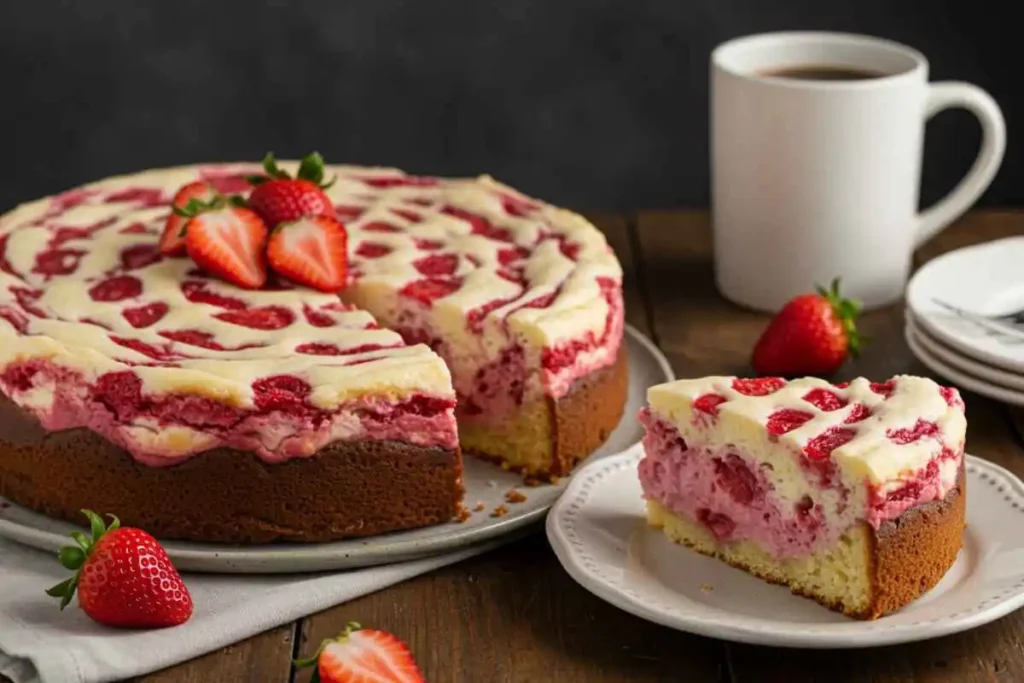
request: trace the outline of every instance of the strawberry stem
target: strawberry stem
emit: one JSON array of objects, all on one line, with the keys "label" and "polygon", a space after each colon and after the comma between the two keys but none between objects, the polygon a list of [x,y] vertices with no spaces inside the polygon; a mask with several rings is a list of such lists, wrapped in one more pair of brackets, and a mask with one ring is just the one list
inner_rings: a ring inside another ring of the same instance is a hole
[{"label": "strawberry stem", "polygon": [[816,288],[817,293],[831,305],[834,314],[839,321],[842,327],[847,340],[847,347],[849,355],[854,358],[858,357],[864,345],[870,342],[870,338],[862,335],[857,331],[855,322],[861,311],[861,304],[855,300],[843,298],[840,292],[840,280],[837,276],[831,283],[828,289],[818,286]]},{"label": "strawberry stem", "polygon": [[[315,151],[308,154],[301,159],[295,178],[313,183],[322,189],[327,189],[335,183],[336,176],[324,183],[325,163],[323,157]],[[272,152],[267,152],[262,162],[265,175],[246,176],[247,181],[254,186],[273,180],[288,180],[292,179],[287,172],[279,168]]]},{"label": "strawberry stem", "polygon": [[262,165],[268,177],[276,179],[289,179],[289,175],[277,166],[273,153],[268,151],[263,160]]},{"label": "strawberry stem", "polygon": [[331,639],[326,639],[322,641],[313,655],[307,658],[297,659],[293,661],[294,666],[301,668],[315,665],[323,651],[327,646],[335,642],[343,642],[354,632],[362,629],[361,625],[356,622],[348,622],[344,631],[337,638]]},{"label": "strawberry stem", "polygon": [[76,542],[77,546],[67,546],[61,549],[58,554],[58,559],[62,566],[75,572],[72,577],[46,590],[47,595],[61,599],[60,607],[61,611],[69,604],[76,590],[81,568],[89,557],[94,547],[104,535],[120,528],[120,520],[115,515],[108,515],[112,520],[109,525],[105,525],[101,517],[92,511],[82,510],[90,524],[91,538],[78,531],[74,531],[69,534]]}]

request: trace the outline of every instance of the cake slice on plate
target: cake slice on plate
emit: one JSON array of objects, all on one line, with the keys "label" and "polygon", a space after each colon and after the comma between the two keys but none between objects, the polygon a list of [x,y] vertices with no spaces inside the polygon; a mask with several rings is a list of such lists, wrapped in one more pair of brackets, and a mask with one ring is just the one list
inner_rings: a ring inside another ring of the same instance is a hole
[{"label": "cake slice on plate", "polygon": [[639,475],[647,506],[647,521],[675,541],[858,619],[873,619],[903,607],[937,584],[954,562],[963,541],[965,507],[964,446],[966,424],[964,405],[957,391],[924,378],[900,375],[880,384],[861,379],[837,385],[816,378],[801,379],[710,377],[672,382],[651,388],[641,418],[646,430]]}]

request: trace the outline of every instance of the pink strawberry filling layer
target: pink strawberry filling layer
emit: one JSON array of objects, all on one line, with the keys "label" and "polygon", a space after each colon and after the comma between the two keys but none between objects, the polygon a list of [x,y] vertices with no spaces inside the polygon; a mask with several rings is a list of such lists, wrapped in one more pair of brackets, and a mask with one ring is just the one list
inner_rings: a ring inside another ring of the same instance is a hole
[{"label": "pink strawberry filling layer", "polygon": [[[688,444],[673,425],[652,415],[646,408],[639,417],[647,429],[644,440],[645,456],[639,464],[639,477],[645,497],[660,502],[674,514],[695,520],[707,527],[719,541],[750,540],[778,558],[806,555],[834,543],[847,527],[859,521],[849,515],[848,501],[856,492],[847,491],[834,476],[821,478],[821,463],[807,463],[804,472],[824,490],[828,487],[839,493],[841,501],[837,508],[827,511],[809,495],[797,500],[785,499],[779,495],[760,465],[729,449],[710,451],[699,444]],[[952,487],[962,455],[943,448],[924,470],[903,481],[889,493],[868,486],[863,519],[877,529],[882,522],[896,518],[913,506],[944,498]]]},{"label": "pink strawberry filling layer", "polygon": [[[458,397],[457,415],[461,419],[500,420],[518,410],[528,395],[545,395],[557,399],[569,392],[576,381],[615,362],[622,340],[624,325],[624,309],[620,287],[613,281],[601,279],[601,289],[608,306],[604,327],[600,334],[589,334],[577,340],[541,350],[540,372],[532,371],[524,349],[507,330],[505,335],[510,341],[496,352],[483,343],[463,344],[456,348],[431,331],[430,318],[414,309],[403,311],[394,327],[409,344],[426,344],[445,360],[452,374],[453,385]],[[475,336],[481,333],[470,326],[466,334]]]},{"label": "pink strawberry filling layer", "polygon": [[809,500],[795,501],[780,500],[761,470],[733,452],[710,453],[702,448],[688,446],[675,428],[644,411],[640,418],[647,429],[644,441],[646,456],[640,463],[639,474],[645,497],[658,501],[675,514],[687,517],[704,524],[719,541],[752,540],[777,557],[805,555],[834,540],[842,530],[828,528],[821,507]]},{"label": "pink strawberry filling layer", "polygon": [[[379,440],[399,440],[425,446],[458,447],[453,400],[420,394],[400,403],[362,401],[349,403],[329,412],[317,409],[306,401],[312,388],[300,378],[289,376],[268,377],[253,383],[255,409],[236,408],[196,395],[143,395],[141,380],[131,371],[108,373],[89,385],[79,373],[39,360],[9,366],[0,377],[0,388],[13,400],[32,412],[47,431],[86,428],[103,435],[148,466],[170,466],[203,451],[219,447],[251,451],[269,463],[310,456],[334,441]],[[192,447],[158,448],[153,446],[158,433],[172,427],[189,429]]]}]

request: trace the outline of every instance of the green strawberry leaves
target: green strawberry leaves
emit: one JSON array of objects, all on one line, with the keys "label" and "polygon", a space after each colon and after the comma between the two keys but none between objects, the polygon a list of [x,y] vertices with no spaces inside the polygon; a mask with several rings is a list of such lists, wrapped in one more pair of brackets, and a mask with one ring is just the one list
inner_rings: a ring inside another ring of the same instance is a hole
[{"label": "green strawberry leaves", "polygon": [[834,314],[842,326],[847,340],[848,354],[854,358],[858,357],[864,345],[870,342],[870,338],[857,332],[855,321],[862,311],[859,301],[843,298],[840,293],[840,278],[835,278],[828,289],[818,286],[816,288],[817,293],[831,305]]},{"label": "green strawberry leaves", "polygon": [[184,207],[173,206],[172,210],[176,215],[187,218],[192,218],[204,212],[223,208],[229,200],[221,195],[218,195],[209,201],[205,201],[196,198],[190,199]]},{"label": "green strawberry leaves", "polygon": [[75,572],[74,576],[46,590],[46,594],[52,597],[60,598],[60,609],[63,610],[71,601],[76,591],[80,569],[84,565],[95,546],[104,535],[116,530],[120,527],[120,520],[115,516],[109,515],[112,521],[109,525],[105,524],[100,516],[90,510],[81,510],[89,521],[90,525],[91,538],[80,531],[74,531],[69,534],[75,541],[77,545],[63,547],[58,554],[58,559],[63,567]]},{"label": "green strawberry leaves", "polygon": [[[206,212],[220,210],[228,206],[247,208],[249,203],[242,195],[231,195],[226,197],[219,194],[209,201],[192,198],[184,207],[172,206],[173,213],[179,216],[190,219]],[[179,237],[186,237],[188,223],[184,223],[179,233]]]},{"label": "green strawberry leaves", "polygon": [[[295,179],[307,181],[316,185],[322,189],[327,189],[335,183],[337,176],[333,177],[328,181],[324,183],[325,163],[323,157],[315,150],[301,159]],[[268,152],[261,163],[266,175],[256,175],[246,176],[247,181],[254,186],[273,180],[292,180],[291,176],[285,171],[279,168],[272,152]]]},{"label": "green strawberry leaves", "polygon": [[353,632],[361,630],[362,626],[356,622],[349,622],[346,626],[345,631],[335,639],[326,639],[322,641],[313,655],[309,657],[293,660],[293,665],[298,668],[314,667],[310,683],[318,683],[321,679],[319,674],[318,661],[324,649],[333,642],[344,642]]}]

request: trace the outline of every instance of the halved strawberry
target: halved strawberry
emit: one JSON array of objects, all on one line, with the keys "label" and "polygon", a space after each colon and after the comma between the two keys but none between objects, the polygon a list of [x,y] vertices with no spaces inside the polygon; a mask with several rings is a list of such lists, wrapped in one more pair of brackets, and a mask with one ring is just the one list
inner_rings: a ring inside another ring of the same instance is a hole
[{"label": "halved strawberry", "polygon": [[347,234],[344,227],[335,218],[324,216],[311,216],[278,225],[271,233],[267,250],[270,267],[279,274],[294,282],[326,292],[337,292],[345,287],[347,272]]},{"label": "halved strawberry", "polygon": [[324,159],[315,151],[302,159],[295,178],[291,178],[288,173],[278,168],[272,153],[268,152],[262,163],[267,175],[251,176],[248,181],[256,187],[249,196],[248,205],[265,220],[269,227],[273,228],[282,223],[294,221],[306,216],[335,216],[333,204],[324,191],[335,181],[324,182]]},{"label": "halved strawberry", "polygon": [[219,195],[215,188],[207,182],[197,181],[182,186],[175,195],[172,202],[172,210],[166,222],[164,230],[159,241],[159,247],[162,254],[170,256],[186,255],[184,228],[190,217],[181,214],[173,209],[185,209],[193,199],[205,205],[214,201]]},{"label": "halved strawberry", "polygon": [[322,683],[421,683],[425,680],[406,645],[391,633],[373,629],[363,629],[355,622],[348,624],[344,633],[336,639],[324,641],[313,657],[295,662],[297,667],[316,666],[312,681]]},{"label": "halved strawberry", "polygon": [[195,263],[208,272],[243,288],[254,289],[264,286],[267,278],[264,250],[267,238],[267,227],[261,218],[250,209],[232,204],[222,198],[207,206],[201,206],[193,200],[184,212],[193,211],[194,215],[186,225],[186,250]]}]

